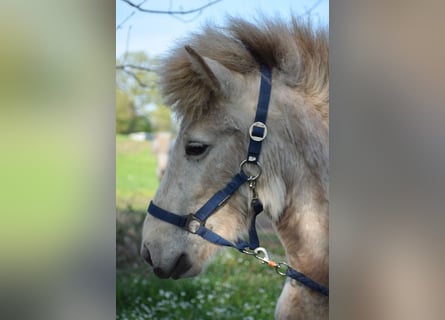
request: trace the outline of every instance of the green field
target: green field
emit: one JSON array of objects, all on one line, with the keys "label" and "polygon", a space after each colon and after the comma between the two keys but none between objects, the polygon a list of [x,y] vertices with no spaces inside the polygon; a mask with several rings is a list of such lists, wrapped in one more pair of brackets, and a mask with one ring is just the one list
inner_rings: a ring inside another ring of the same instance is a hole
[{"label": "green field", "polygon": [[[272,319],[276,303],[285,279],[252,257],[244,255],[233,249],[222,249],[203,274],[195,278],[175,280],[162,280],[153,275],[149,267],[142,262],[139,256],[139,248],[141,240],[141,230],[147,204],[154,194],[159,184],[155,175],[156,161],[150,150],[150,142],[142,142],[132,141],[123,135],[116,138],[117,147],[116,164],[117,240],[116,319],[252,319]],[[277,261],[282,261],[285,255],[279,241],[269,227],[260,227],[260,238],[263,244]],[[267,226],[267,221],[262,217],[260,221],[262,225]]]},{"label": "green field", "polygon": [[132,141],[127,137],[119,134],[116,139],[116,204],[118,210],[139,211],[143,211],[147,208],[149,200],[153,197],[158,185],[158,181],[156,175],[156,160],[154,156],[151,152],[151,142],[147,141]]},{"label": "green field", "polygon": [[250,259],[234,251],[225,250],[213,261],[204,274],[194,278],[177,280],[160,280],[153,275],[147,267],[140,267],[127,271],[118,270],[117,281],[117,319],[210,319],[272,319],[276,302],[284,282],[283,278],[277,275],[274,271],[259,263],[254,259]]}]

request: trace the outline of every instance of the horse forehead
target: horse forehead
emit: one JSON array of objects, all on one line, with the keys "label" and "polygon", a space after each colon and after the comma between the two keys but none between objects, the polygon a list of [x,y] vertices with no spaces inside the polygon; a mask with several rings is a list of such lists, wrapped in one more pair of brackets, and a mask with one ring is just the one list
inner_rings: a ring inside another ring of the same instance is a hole
[{"label": "horse forehead", "polygon": [[[199,118],[191,118],[187,117],[188,113],[184,113],[185,116],[182,119],[182,126],[188,130],[191,129],[207,128],[218,124],[225,125],[235,119],[240,121],[245,114],[250,114],[255,112],[257,103],[259,96],[259,90],[261,78],[259,72],[246,75],[242,75],[242,81],[237,84],[243,84],[234,88],[231,92],[230,96],[213,101],[213,105],[208,105],[197,107],[207,111],[200,114]],[[273,86],[271,90],[275,90]]]},{"label": "horse forehead", "polygon": [[198,136],[206,137],[210,135],[218,129],[224,127],[227,115],[226,113],[221,110],[218,113],[214,112],[209,113],[202,116],[201,118],[192,120],[184,119],[182,123],[182,129],[180,135],[187,136],[191,134]]}]

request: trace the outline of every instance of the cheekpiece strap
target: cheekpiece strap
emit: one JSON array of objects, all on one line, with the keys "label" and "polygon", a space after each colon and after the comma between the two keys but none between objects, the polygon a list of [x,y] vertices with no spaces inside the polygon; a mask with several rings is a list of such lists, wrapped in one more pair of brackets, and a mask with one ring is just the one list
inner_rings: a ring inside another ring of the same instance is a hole
[{"label": "cheekpiece strap", "polygon": [[249,129],[250,141],[248,149],[247,161],[257,163],[260,155],[262,142],[267,135],[266,118],[267,120],[268,108],[270,99],[272,84],[272,76],[271,69],[264,65],[261,65],[260,70],[261,76],[261,80],[259,96],[256,112],[256,114],[254,122]]}]

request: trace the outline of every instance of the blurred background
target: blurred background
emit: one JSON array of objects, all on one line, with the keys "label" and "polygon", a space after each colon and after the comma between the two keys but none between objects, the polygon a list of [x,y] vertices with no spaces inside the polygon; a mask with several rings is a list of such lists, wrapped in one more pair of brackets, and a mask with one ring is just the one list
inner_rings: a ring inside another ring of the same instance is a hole
[{"label": "blurred background", "polygon": [[[123,1],[71,1],[39,0],[33,1],[5,0],[0,8],[0,319],[111,319],[142,307],[162,309],[161,298],[151,302],[130,295],[133,286],[147,287],[148,267],[136,279],[132,269],[131,244],[140,232],[140,224],[136,220],[133,234],[127,224],[116,224],[117,183],[128,183],[117,178],[118,140],[134,142],[127,133],[116,135],[117,81],[126,52],[144,51],[150,60],[165,51],[152,52],[157,34],[177,23],[183,26],[171,36],[177,39],[211,10],[221,13],[224,0],[203,10],[195,21],[186,24],[167,14],[166,22],[144,30],[144,49],[138,46],[136,20],[149,21],[161,16],[140,13]],[[445,302],[443,293],[445,261],[444,239],[445,159],[444,65],[445,49],[443,39],[445,3],[438,1],[382,1],[338,0],[330,5],[330,268],[330,319],[443,319]],[[151,140],[143,140],[141,150],[147,174],[139,180],[143,195],[140,210],[144,210],[157,184],[155,159],[151,152]],[[280,1],[236,1],[230,9],[241,10],[248,4],[261,7],[261,13],[269,15],[278,10],[287,14],[289,7],[302,14],[319,1],[305,2],[293,1],[281,10]],[[222,270],[208,270],[207,274],[215,274],[219,297],[243,292],[244,280],[225,288],[225,281],[240,269],[228,265]],[[144,1],[143,8],[186,10],[195,6],[190,2],[170,2]],[[117,207],[130,219],[143,217],[131,196],[123,196]],[[121,269],[129,275],[119,278],[127,282],[128,290],[117,294],[116,275]],[[206,291],[195,292],[195,304],[217,298]],[[151,296],[172,297],[177,288],[158,288]],[[252,276],[265,276],[266,271],[255,263],[247,268]],[[126,235],[130,238],[121,255],[116,256],[116,236],[124,244]],[[256,305],[241,306],[248,311],[233,319],[242,319],[247,312],[256,319]],[[205,289],[211,281],[202,276],[200,287]],[[268,295],[259,286],[256,296]],[[268,313],[274,306],[260,305]],[[241,13],[247,17],[255,13],[249,10]],[[325,7],[324,1],[310,13]],[[138,318],[143,311],[137,311],[132,318]],[[120,15],[120,6],[129,11]],[[275,284],[277,293],[282,283]],[[182,310],[178,303],[174,312]]]},{"label": "blurred background", "polygon": [[[217,1],[186,1],[176,0],[168,2],[136,2],[117,0],[116,5],[116,194],[117,218],[117,282],[116,315],[118,319],[272,319],[275,305],[285,280],[250,257],[244,256],[235,250],[223,249],[202,275],[194,279],[161,280],[154,276],[149,266],[141,261],[139,255],[143,219],[149,202],[155,193],[166,164],[170,147],[174,141],[179,126],[168,107],[164,105],[157,86],[157,70],[159,58],[166,54],[176,41],[201,28],[207,21],[223,25],[227,16],[240,16],[251,21],[263,15],[267,17],[282,16],[285,20],[293,13],[298,16],[311,18],[315,25],[327,26],[329,22],[329,1],[235,1],[231,0]],[[273,255],[277,261],[285,261],[284,252],[266,217],[260,217],[258,223],[261,242]]]}]

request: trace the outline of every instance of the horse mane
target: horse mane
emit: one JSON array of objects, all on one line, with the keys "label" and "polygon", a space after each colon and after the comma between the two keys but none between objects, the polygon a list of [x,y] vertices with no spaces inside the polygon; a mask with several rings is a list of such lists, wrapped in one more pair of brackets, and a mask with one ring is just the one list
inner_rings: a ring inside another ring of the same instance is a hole
[{"label": "horse mane", "polygon": [[184,47],[188,45],[201,55],[217,61],[229,69],[245,75],[254,72],[258,72],[260,63],[279,71],[285,84],[303,94],[312,102],[324,122],[328,121],[329,90],[328,59],[328,37],[326,28],[314,28],[310,21],[292,17],[288,23],[280,19],[270,19],[262,18],[254,23],[245,21],[240,18],[229,18],[226,27],[219,27],[208,23],[201,32],[193,34],[173,48],[162,61],[160,73],[160,85],[167,104],[171,105],[174,111],[180,118],[195,119],[207,112],[220,98],[210,87],[193,69]]}]

